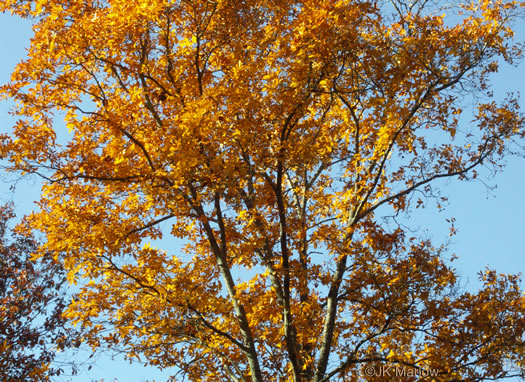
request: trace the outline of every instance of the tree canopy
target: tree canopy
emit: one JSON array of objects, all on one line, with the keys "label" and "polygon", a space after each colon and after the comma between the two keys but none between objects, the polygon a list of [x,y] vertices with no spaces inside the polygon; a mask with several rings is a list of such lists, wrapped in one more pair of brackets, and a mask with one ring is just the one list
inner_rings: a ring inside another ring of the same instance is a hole
[{"label": "tree canopy", "polygon": [[50,377],[59,375],[65,371],[55,362],[57,352],[75,346],[77,332],[67,325],[67,321],[62,315],[68,304],[65,288],[66,276],[64,268],[50,256],[36,260],[31,259],[32,252],[39,246],[33,238],[10,233],[8,224],[14,217],[12,205],[0,206],[0,374],[3,381],[11,382],[24,381],[48,381]]},{"label": "tree canopy", "polygon": [[[524,121],[516,99],[493,100],[489,80],[501,61],[512,62],[521,57],[521,46],[512,41],[512,24],[525,4],[507,0],[483,0],[450,3],[396,0],[293,1],[217,0],[3,0],[0,8],[36,21],[28,57],[18,65],[1,94],[18,102],[14,113],[20,117],[11,135],[3,135],[0,153],[10,161],[12,170],[38,174],[45,179],[38,211],[29,216],[23,229],[40,231],[47,237],[40,254],[54,253],[82,288],[66,316],[90,329],[84,340],[94,347],[109,343],[160,367],[177,366],[191,381],[274,381],[385,380],[377,371],[382,366],[403,366],[420,374],[396,376],[391,380],[423,380],[422,371],[436,372],[430,379],[474,381],[524,374],[525,301],[517,277],[483,272],[483,286],[476,294],[460,290],[456,273],[438,245],[411,232],[388,217],[441,201],[435,181],[444,178],[467,180],[478,177],[478,168],[499,169],[504,156],[525,136]],[[163,237],[179,238],[186,244],[181,253],[168,253],[150,242]],[[465,107],[465,96],[473,96],[474,108]],[[67,132],[56,120],[64,119]]]}]

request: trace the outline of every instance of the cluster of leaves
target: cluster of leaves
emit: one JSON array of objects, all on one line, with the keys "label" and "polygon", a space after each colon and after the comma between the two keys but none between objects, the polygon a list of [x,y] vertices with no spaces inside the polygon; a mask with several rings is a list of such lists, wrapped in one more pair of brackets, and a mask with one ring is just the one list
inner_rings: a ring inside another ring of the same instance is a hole
[{"label": "cluster of leaves", "polygon": [[40,246],[34,239],[14,234],[11,238],[7,225],[14,216],[12,208],[8,205],[0,207],[0,374],[3,381],[42,381],[61,374],[62,369],[51,365],[58,352],[74,345],[75,331],[69,328],[63,314],[67,304],[64,292],[66,274],[64,268],[50,256],[34,260],[30,256]]},{"label": "cluster of leaves", "polygon": [[[484,274],[485,285],[477,294],[459,293],[455,274],[431,243],[421,238],[410,238],[403,227],[388,228],[383,217],[425,204],[425,196],[433,196],[435,181],[442,178],[472,179],[481,165],[497,168],[513,141],[524,139],[524,119],[514,97],[498,103],[490,98],[488,79],[501,59],[511,62],[522,54],[512,42],[511,23],[524,4],[509,0],[481,0],[448,7],[430,1],[326,0],[135,0],[3,0],[0,9],[35,19],[34,35],[27,59],[20,63],[1,93],[17,100],[20,119],[11,135],[3,135],[0,153],[10,160],[13,170],[39,174],[46,179],[39,209],[28,220],[30,228],[45,233],[46,241],[39,251],[60,253],[71,278],[80,282],[81,292],[66,314],[89,330],[85,340],[95,348],[105,343],[126,349],[130,357],[142,356],[158,367],[178,366],[191,380],[272,381],[359,380],[360,369],[373,362],[436,369],[440,380],[479,380],[523,374],[524,357],[525,303],[517,277]],[[164,235],[183,239],[188,243],[182,254],[169,254],[147,243]],[[463,123],[462,99],[473,92],[480,97],[471,123]],[[54,124],[56,114],[65,116],[68,133]]]}]

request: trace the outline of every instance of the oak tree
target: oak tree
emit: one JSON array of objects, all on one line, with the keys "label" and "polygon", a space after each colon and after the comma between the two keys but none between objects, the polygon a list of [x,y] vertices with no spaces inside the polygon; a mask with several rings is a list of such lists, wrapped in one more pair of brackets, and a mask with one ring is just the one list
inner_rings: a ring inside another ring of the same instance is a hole
[{"label": "oak tree", "polygon": [[[39,208],[28,219],[29,228],[46,234],[42,252],[55,253],[82,289],[66,315],[90,330],[84,340],[95,348],[108,343],[161,368],[176,366],[192,381],[272,381],[385,380],[369,367],[402,366],[420,374],[391,376],[392,380],[476,381],[524,374],[525,301],[517,277],[482,272],[483,287],[476,293],[461,291],[455,272],[440,247],[387,218],[439,200],[437,183],[442,178],[465,180],[477,178],[479,168],[497,169],[515,142],[524,137],[524,120],[515,97],[499,101],[491,98],[489,78],[502,60],[511,63],[521,56],[520,45],[513,42],[511,26],[525,4],[510,0],[480,0],[455,2],[390,0],[268,0],[3,0],[0,9],[34,20],[34,35],[26,58],[19,64],[1,93],[16,100],[19,119],[11,135],[3,135],[1,153],[10,160],[12,170],[38,174],[45,178]],[[179,254],[161,250],[152,241],[172,236],[186,244]],[[464,107],[467,95],[474,107]],[[432,378],[421,373],[433,370]]]},{"label": "oak tree", "polygon": [[34,261],[30,256],[39,245],[33,238],[10,233],[8,224],[14,217],[12,205],[5,205],[0,208],[0,374],[2,381],[12,382],[21,381],[48,381],[50,377],[60,375],[64,370],[56,361],[57,352],[75,345],[76,331],[67,325],[67,320],[62,315],[68,303],[64,290],[66,282],[66,274],[64,268],[51,257],[44,257]]}]

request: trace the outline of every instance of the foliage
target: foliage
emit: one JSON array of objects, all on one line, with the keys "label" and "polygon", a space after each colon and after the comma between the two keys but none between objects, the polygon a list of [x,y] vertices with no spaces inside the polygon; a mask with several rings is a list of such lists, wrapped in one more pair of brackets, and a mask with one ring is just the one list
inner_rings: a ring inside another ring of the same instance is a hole
[{"label": "foliage", "polygon": [[[13,170],[39,174],[46,179],[39,210],[29,218],[29,226],[46,234],[46,243],[40,250],[58,253],[73,280],[81,281],[81,291],[67,316],[91,330],[85,340],[95,348],[104,343],[126,348],[130,357],[143,357],[158,367],[177,366],[192,381],[302,381],[355,380],[372,365],[395,365],[439,372],[433,379],[473,381],[523,374],[525,301],[517,277],[483,273],[484,287],[476,294],[458,291],[457,277],[438,247],[384,218],[426,205],[438,192],[435,182],[442,178],[473,179],[481,166],[497,169],[512,143],[524,137],[524,120],[514,97],[499,103],[491,99],[489,77],[503,60],[510,62],[520,57],[519,46],[512,44],[511,24],[524,4],[509,0],[482,0],[445,6],[422,0],[259,1],[251,0],[68,0],[3,0],[0,9],[35,19],[34,36],[26,59],[18,65],[2,94],[17,100],[19,120],[11,136],[3,135],[2,154],[10,159]],[[188,244],[180,254],[166,253],[149,242],[162,237],[178,237]],[[466,95],[475,95],[472,122],[465,122],[471,110],[462,108]],[[67,132],[53,120],[64,115]],[[367,374],[366,380],[384,380],[384,376]],[[391,380],[413,380],[424,377],[403,376]]]},{"label": "foliage", "polygon": [[9,242],[8,223],[14,217],[12,209],[9,205],[0,207],[0,373],[3,381],[47,381],[52,376],[61,375],[62,369],[54,367],[52,363],[56,356],[56,350],[72,346],[73,332],[67,328],[66,319],[61,316],[66,307],[64,284],[66,280],[65,270],[49,256],[36,260],[31,259],[32,252],[38,248],[38,243],[33,239],[15,234]]}]

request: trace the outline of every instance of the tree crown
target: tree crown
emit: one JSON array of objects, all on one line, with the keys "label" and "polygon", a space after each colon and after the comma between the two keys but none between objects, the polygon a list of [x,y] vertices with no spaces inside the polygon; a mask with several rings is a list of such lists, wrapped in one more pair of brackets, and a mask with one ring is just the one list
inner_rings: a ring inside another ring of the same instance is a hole
[{"label": "tree crown", "polygon": [[[2,153],[10,159],[13,169],[41,174],[46,180],[39,210],[29,218],[29,226],[47,234],[43,250],[57,252],[72,275],[88,279],[68,315],[92,329],[86,340],[97,347],[103,339],[162,367],[176,365],[193,380],[265,380],[324,381],[334,378],[356,378],[366,364],[390,364],[437,369],[442,380],[497,378],[513,374],[504,362],[520,368],[523,363],[524,302],[515,276],[497,278],[492,271],[484,275],[485,286],[478,294],[458,293],[455,274],[428,240],[409,236],[402,227],[389,228],[382,219],[385,215],[404,212],[436,193],[432,186],[440,178],[475,179],[478,166],[498,166],[511,141],[524,138],[523,119],[516,99],[479,101],[471,124],[461,123],[463,96],[487,92],[489,75],[498,69],[498,60],[512,61],[520,56],[519,46],[511,44],[511,22],[524,4],[512,1],[482,1],[446,7],[424,1],[197,1],[39,1],[5,0],[0,7],[37,20],[28,58],[19,65],[2,93],[18,100],[20,120],[11,136],[3,136]],[[169,254],[145,242],[168,234],[188,242],[183,255]],[[69,133],[57,133],[52,116],[62,112]]]}]

